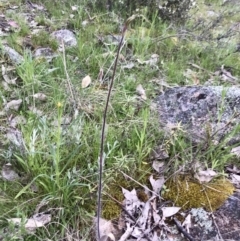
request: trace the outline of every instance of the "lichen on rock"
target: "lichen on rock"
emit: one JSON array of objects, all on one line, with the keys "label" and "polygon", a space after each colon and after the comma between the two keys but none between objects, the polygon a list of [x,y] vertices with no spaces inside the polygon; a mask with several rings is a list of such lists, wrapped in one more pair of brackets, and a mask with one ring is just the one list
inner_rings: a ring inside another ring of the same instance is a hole
[{"label": "lichen on rock", "polygon": [[215,143],[220,143],[225,137],[228,145],[232,145],[238,143],[240,139],[239,131],[240,115],[240,88],[234,87],[210,86],[189,86],[185,87],[176,87],[167,90],[161,95],[156,100],[160,117],[161,126],[167,131],[169,125],[177,124],[181,123],[182,128],[186,131],[188,138],[194,143],[202,143],[208,141],[209,135],[211,136],[211,140]]}]

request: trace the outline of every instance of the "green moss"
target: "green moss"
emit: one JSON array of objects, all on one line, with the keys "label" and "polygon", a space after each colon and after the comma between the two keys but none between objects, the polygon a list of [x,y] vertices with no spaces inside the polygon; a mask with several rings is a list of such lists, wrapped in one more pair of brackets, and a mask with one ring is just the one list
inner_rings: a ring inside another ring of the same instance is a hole
[{"label": "green moss", "polygon": [[193,179],[189,176],[179,176],[169,180],[165,184],[169,191],[166,192],[162,195],[164,199],[173,201],[175,205],[183,208],[184,209],[194,208],[198,208],[202,207],[209,211],[213,211],[220,207],[230,195],[232,195],[235,189],[233,185],[228,180],[224,178],[220,178],[213,181],[209,183],[200,183]]}]

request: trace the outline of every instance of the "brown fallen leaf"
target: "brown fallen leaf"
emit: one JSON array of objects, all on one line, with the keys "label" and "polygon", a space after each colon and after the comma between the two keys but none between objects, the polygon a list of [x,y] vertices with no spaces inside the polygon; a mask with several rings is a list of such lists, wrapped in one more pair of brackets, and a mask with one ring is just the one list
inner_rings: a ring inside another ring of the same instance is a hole
[{"label": "brown fallen leaf", "polygon": [[210,182],[216,175],[217,177],[217,173],[211,169],[201,170],[202,169],[198,170],[195,174],[194,177],[202,183],[203,182]]},{"label": "brown fallen leaf", "polygon": [[91,77],[89,75],[85,76],[82,80],[82,88],[87,88],[91,83]]},{"label": "brown fallen leaf", "polygon": [[18,111],[22,103],[22,99],[17,99],[19,100],[13,100],[9,102],[5,105],[4,110],[8,111],[9,110],[14,110]]},{"label": "brown fallen leaf", "polygon": [[[40,214],[36,214],[32,217],[26,220],[26,223],[25,221],[24,226],[26,230],[28,233],[32,233],[38,228],[43,227],[48,223],[51,221],[51,214],[50,214],[38,213]],[[8,222],[19,225],[21,225],[22,222],[23,224],[23,220],[20,218],[10,218],[12,219],[8,219]]]},{"label": "brown fallen leaf", "polygon": [[33,95],[34,98],[40,100],[41,101],[45,101],[47,98],[47,96],[43,93],[37,93]]},{"label": "brown fallen leaf", "polygon": [[139,84],[136,89],[137,94],[141,96],[140,97],[144,100],[148,99],[147,98],[145,91],[142,86],[143,85]]},{"label": "brown fallen leaf", "polygon": [[170,217],[176,214],[181,208],[182,207],[163,207],[161,208],[162,212],[162,216],[163,215],[162,219],[164,219],[168,217]]}]

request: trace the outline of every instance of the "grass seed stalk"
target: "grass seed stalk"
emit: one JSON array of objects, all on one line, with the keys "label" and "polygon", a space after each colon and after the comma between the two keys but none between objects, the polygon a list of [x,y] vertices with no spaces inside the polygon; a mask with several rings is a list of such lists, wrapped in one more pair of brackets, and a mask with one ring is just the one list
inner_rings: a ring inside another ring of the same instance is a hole
[{"label": "grass seed stalk", "polygon": [[102,126],[101,135],[100,151],[99,160],[99,180],[98,191],[97,210],[97,238],[99,241],[101,237],[100,228],[101,206],[102,186],[102,182],[103,168],[104,158],[105,132],[107,115],[110,98],[114,82],[118,60],[125,35],[127,29],[130,22],[134,20],[136,16],[134,15],[127,19],[124,25],[122,30],[122,34],[120,42],[119,42],[116,56],[113,69],[113,73],[112,76],[107,95],[106,103],[104,111]]}]

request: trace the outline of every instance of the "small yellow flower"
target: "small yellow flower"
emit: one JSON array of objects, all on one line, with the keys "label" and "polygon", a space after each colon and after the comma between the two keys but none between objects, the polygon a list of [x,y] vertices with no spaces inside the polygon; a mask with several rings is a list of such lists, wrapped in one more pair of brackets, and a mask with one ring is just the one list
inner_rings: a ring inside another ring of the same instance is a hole
[{"label": "small yellow flower", "polygon": [[60,102],[58,102],[57,105],[58,108],[60,108],[64,105]]}]

